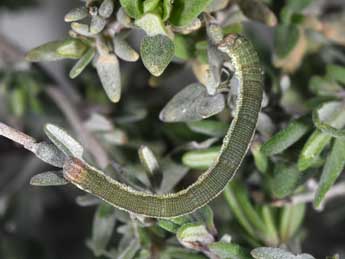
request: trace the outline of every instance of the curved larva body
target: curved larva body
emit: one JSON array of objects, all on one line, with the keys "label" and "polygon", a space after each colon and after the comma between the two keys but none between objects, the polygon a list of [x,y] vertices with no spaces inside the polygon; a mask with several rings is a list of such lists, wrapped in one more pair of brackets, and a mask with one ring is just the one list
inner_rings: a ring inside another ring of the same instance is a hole
[{"label": "curved larva body", "polygon": [[64,174],[67,179],[80,188],[100,198],[118,208],[137,214],[159,218],[166,218],[175,217],[190,213],[203,206],[220,194],[237,171],[248,149],[255,131],[258,114],[261,107],[263,78],[258,57],[256,52],[249,41],[242,37],[237,35],[228,35],[219,46],[220,50],[228,55],[235,68],[235,74],[240,80],[240,92],[237,101],[236,113],[227,133],[224,138],[222,148],[216,161],[196,182],[187,188],[176,193],[160,195],[156,195],[137,191],[108,177],[98,170],[90,167],[81,167],[77,159],[72,159],[66,163],[64,170]]}]

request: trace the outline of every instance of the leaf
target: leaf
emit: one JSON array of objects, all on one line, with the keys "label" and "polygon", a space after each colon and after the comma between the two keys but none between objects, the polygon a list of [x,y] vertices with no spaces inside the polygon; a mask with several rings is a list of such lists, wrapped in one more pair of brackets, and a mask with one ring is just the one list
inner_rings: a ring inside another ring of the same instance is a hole
[{"label": "leaf", "polygon": [[253,142],[250,148],[253,155],[255,164],[258,170],[262,173],[267,173],[269,166],[269,161],[266,155],[262,152],[261,147],[262,147],[259,143],[255,142]]},{"label": "leaf", "polygon": [[214,242],[214,237],[209,233],[204,225],[200,223],[187,223],[180,227],[177,232],[176,235],[177,238],[181,244],[188,248],[194,248],[194,249],[201,245],[207,245]]},{"label": "leaf", "polygon": [[157,8],[160,2],[160,0],[146,0],[145,2],[144,0],[143,6],[143,10],[145,14],[152,11]]},{"label": "leaf", "polygon": [[97,58],[96,63],[96,67],[98,75],[104,88],[107,95],[111,101],[115,103],[119,101],[121,96],[121,79],[118,59],[117,58],[114,54],[110,54],[106,55],[102,55]]},{"label": "leaf", "polygon": [[135,254],[139,251],[140,247],[140,243],[139,242],[136,238],[132,240],[126,248],[117,258],[120,259],[130,259],[134,258]]},{"label": "leaf", "polygon": [[134,62],[138,60],[139,58],[139,54],[125,41],[121,35],[117,34],[114,35],[113,39],[114,51],[117,56],[123,60],[130,62]]},{"label": "leaf", "polygon": [[37,157],[41,160],[47,163],[56,167],[62,168],[65,162],[66,158],[66,157],[63,152],[62,152],[54,145],[50,143],[45,142],[41,142],[37,144],[34,152]]},{"label": "leaf", "polygon": [[252,258],[248,252],[237,244],[223,242],[221,241],[219,242],[215,242],[209,245],[208,246],[208,247],[212,253],[216,255],[221,259],[231,259],[229,258],[238,259],[250,259]]},{"label": "leaf", "polygon": [[186,152],[182,157],[182,163],[190,168],[204,170],[208,169],[215,161],[218,156],[220,151],[220,147],[214,147],[206,149],[205,149]]},{"label": "leaf", "polygon": [[108,18],[112,15],[114,8],[114,1],[112,0],[104,0],[101,4],[98,10],[99,14],[104,17],[107,18]]},{"label": "leaf", "polygon": [[92,32],[91,33],[90,26],[87,24],[85,24],[76,22],[72,22],[71,25],[72,30],[81,35],[88,37],[92,37],[96,34]]},{"label": "leaf", "polygon": [[85,52],[87,47],[80,40],[74,39],[66,39],[68,40],[54,41],[44,44],[29,51],[26,56],[25,59],[31,62],[46,61],[54,61],[63,59],[67,58],[72,59],[77,59],[81,57]]},{"label": "leaf", "polygon": [[223,122],[214,120],[200,120],[202,121],[198,121],[188,122],[187,125],[193,132],[200,133],[208,136],[215,137],[224,137],[229,127],[229,125]]},{"label": "leaf", "polygon": [[157,160],[155,156],[151,150],[147,146],[143,146],[143,145],[139,148],[138,152],[140,160],[146,171],[151,177],[159,172],[159,165]]},{"label": "leaf", "polygon": [[95,55],[95,50],[92,48],[90,48],[78,61],[73,67],[70,72],[69,75],[70,78],[73,79],[77,77],[87,66],[93,59]]},{"label": "leaf", "polygon": [[302,175],[300,173],[298,169],[295,165],[289,166],[282,164],[277,164],[274,169],[273,177],[272,178],[270,182],[271,189],[275,197],[281,199],[286,197],[292,194],[295,190],[301,183],[301,179]]},{"label": "leaf", "polygon": [[211,97],[207,92],[206,88],[201,85],[197,83],[195,83],[187,86],[173,97],[163,109],[160,113],[160,119],[165,122],[175,122],[194,121],[204,119],[212,116],[222,111],[225,107],[225,102],[223,94],[217,94]]},{"label": "leaf", "polygon": [[309,82],[309,89],[314,93],[318,95],[330,97],[328,96],[336,96],[342,89],[337,83],[332,80],[318,76],[313,76]]},{"label": "leaf", "polygon": [[120,0],[120,3],[121,5],[129,16],[136,19],[140,17],[143,13],[143,1],[141,0]]},{"label": "leaf", "polygon": [[175,50],[174,43],[167,36],[161,35],[157,35],[152,37],[147,36],[142,40],[140,48],[141,57],[145,67],[149,70],[151,74],[158,77],[162,74],[174,56]]},{"label": "leaf", "polygon": [[98,207],[93,220],[92,235],[91,240],[88,241],[88,245],[93,251],[96,256],[100,256],[106,248],[109,242],[113,232],[116,220],[115,212],[116,213],[114,208],[110,205],[103,203],[98,206]]},{"label": "leaf", "polygon": [[82,155],[83,157],[84,149],[79,142],[78,142],[68,134],[62,129],[55,125],[51,124],[47,124],[44,129],[45,132],[48,137],[65,155],[70,156],[83,160]]},{"label": "leaf", "polygon": [[304,204],[298,204],[296,205],[287,205],[283,207],[281,216],[280,217],[280,225],[279,229],[280,234],[280,238],[282,242],[286,243],[293,238],[300,227],[304,218],[306,209],[306,205]]},{"label": "leaf", "polygon": [[88,9],[85,7],[78,7],[71,10],[65,15],[64,20],[65,22],[69,22],[78,21],[83,19],[87,17],[88,15]]},{"label": "leaf", "polygon": [[329,102],[323,104],[313,111],[313,121],[315,125],[321,132],[325,133],[334,137],[345,137],[345,130],[340,128],[344,127],[345,113],[345,107],[343,103],[335,101]]},{"label": "leaf", "polygon": [[[214,215],[213,211],[210,206],[207,205],[199,209],[195,212],[193,213],[193,217],[195,217],[197,221],[199,221],[203,223],[206,227],[209,232],[213,235],[217,235],[217,230],[214,223]],[[187,222],[189,217],[185,217],[186,220],[187,218]]]},{"label": "leaf", "polygon": [[176,233],[180,227],[180,226],[169,220],[161,219],[159,220],[158,221],[158,225],[165,230],[172,233]]},{"label": "leaf", "polygon": [[184,0],[175,0],[173,4],[173,8],[170,17],[169,21],[174,25],[177,26],[181,26],[189,24],[192,21],[202,12],[206,9],[206,7],[213,1],[211,0],[190,0],[186,1]]},{"label": "leaf", "polygon": [[163,11],[162,20],[165,21],[169,19],[170,17],[173,6],[173,2],[175,1],[171,0],[163,0]]},{"label": "leaf", "polygon": [[291,52],[295,47],[297,43],[300,36],[297,27],[293,25],[283,25],[283,24],[276,27],[274,33],[274,42],[275,52],[279,59],[280,58],[286,58]]},{"label": "leaf", "polygon": [[90,26],[90,33],[92,34],[96,34],[102,31],[104,28],[107,22],[106,22],[105,18],[101,17],[102,16],[94,15],[96,16],[92,16]]},{"label": "leaf", "polygon": [[165,159],[161,161],[160,162],[161,170],[163,173],[163,178],[159,192],[160,193],[169,193],[175,186],[186,174],[189,170],[187,167],[180,165],[169,159]]},{"label": "leaf", "polygon": [[280,153],[288,148],[295,143],[304,135],[310,130],[311,126],[307,117],[301,117],[301,118],[294,120],[289,123],[287,127],[277,133],[270,139],[262,145],[261,151],[267,155],[274,155]]},{"label": "leaf", "polygon": [[239,0],[241,1],[236,1],[244,15],[253,20],[261,22],[269,26],[275,26],[277,23],[277,18],[273,12],[261,1],[255,0]]},{"label": "leaf", "polygon": [[76,202],[79,206],[84,207],[99,205],[102,201],[98,198],[97,197],[90,194],[84,194],[86,195],[81,195],[76,197]]},{"label": "leaf", "polygon": [[335,140],[330,153],[327,158],[321,176],[318,188],[317,189],[314,200],[314,205],[316,208],[320,206],[327,193],[336,180],[342,172],[345,166],[345,140],[341,138]]},{"label": "leaf", "polygon": [[331,64],[330,64],[326,66],[326,73],[327,77],[333,80],[345,85],[345,67],[343,66]]},{"label": "leaf", "polygon": [[193,57],[194,55],[194,48],[192,40],[190,38],[183,35],[177,34],[176,33],[174,38],[175,52],[175,56],[183,60],[187,60]]},{"label": "leaf", "polygon": [[263,247],[259,247],[251,251],[251,255],[256,259],[316,259],[312,256],[307,254],[303,254],[296,256],[289,252],[285,250],[278,248]]},{"label": "leaf", "polygon": [[36,186],[56,186],[65,185],[69,183],[63,176],[63,175],[62,171],[49,171],[33,176],[30,180],[30,184]]}]

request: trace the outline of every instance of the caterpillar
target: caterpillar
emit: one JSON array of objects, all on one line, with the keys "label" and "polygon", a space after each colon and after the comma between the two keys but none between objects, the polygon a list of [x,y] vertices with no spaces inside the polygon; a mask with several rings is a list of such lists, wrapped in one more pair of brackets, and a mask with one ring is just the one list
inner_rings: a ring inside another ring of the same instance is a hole
[{"label": "caterpillar", "polygon": [[237,171],[242,161],[248,150],[254,134],[258,117],[261,107],[263,79],[263,75],[259,60],[257,53],[251,43],[245,37],[235,34],[229,34],[217,46],[218,50],[227,55],[234,68],[234,75],[240,80],[239,93],[236,103],[236,108],[234,117],[224,138],[222,146],[218,156],[213,165],[205,172],[192,184],[183,190],[173,193],[159,195],[137,191],[130,187],[116,181],[99,170],[83,163],[77,158],[70,158],[65,164],[63,170],[64,177],[79,188],[98,197],[117,208],[133,213],[149,217],[160,218],[171,218],[191,213],[207,204],[221,193]]}]

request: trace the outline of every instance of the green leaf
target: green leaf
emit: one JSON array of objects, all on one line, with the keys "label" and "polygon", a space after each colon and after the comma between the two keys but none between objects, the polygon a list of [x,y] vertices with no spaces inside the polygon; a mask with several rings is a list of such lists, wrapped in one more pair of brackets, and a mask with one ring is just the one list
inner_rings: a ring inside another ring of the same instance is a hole
[{"label": "green leaf", "polygon": [[80,23],[76,22],[72,22],[71,25],[72,30],[81,35],[88,37],[92,37],[96,34],[92,32],[91,33],[90,26],[88,24]]},{"label": "green leaf", "polygon": [[101,4],[98,10],[99,14],[103,17],[108,18],[111,16],[114,10],[114,1],[112,0],[104,0]]},{"label": "green leaf", "polygon": [[198,121],[188,122],[187,125],[193,132],[200,133],[208,136],[215,137],[224,137],[229,127],[229,125],[223,122],[214,120],[200,120],[202,121]]},{"label": "green leaf", "polygon": [[86,67],[93,59],[95,55],[95,50],[92,48],[90,48],[78,61],[73,67],[70,72],[69,75],[69,77],[73,79],[77,77]]},{"label": "green leaf", "polygon": [[147,13],[153,11],[157,8],[160,2],[160,0],[145,0],[143,4],[143,9],[144,13]]},{"label": "green leaf", "polygon": [[192,84],[187,86],[174,96],[165,106],[160,113],[159,117],[162,121],[167,122],[187,122],[200,120],[208,118],[223,111],[225,107],[225,102],[223,94],[210,95],[207,93],[207,89],[204,86],[197,83]]},{"label": "green leaf", "polygon": [[138,60],[139,59],[139,55],[128,43],[123,37],[121,34],[115,34],[115,35],[113,38],[114,51],[117,56],[123,60],[130,62],[134,62]]},{"label": "green leaf", "polygon": [[193,57],[194,55],[194,46],[192,41],[191,38],[179,34],[175,34],[174,40],[175,50],[175,56],[183,60],[187,60]]},{"label": "green leaf", "polygon": [[277,23],[277,18],[273,12],[261,1],[253,0],[242,0],[237,2],[241,10],[244,14],[246,16],[251,19],[261,22],[269,26],[275,26]]},{"label": "green leaf", "polygon": [[15,89],[11,91],[10,97],[11,103],[10,101],[11,107],[13,109],[11,109],[14,114],[19,117],[23,115],[25,111],[27,98],[26,98],[27,96],[25,90],[22,88],[15,88]]},{"label": "green leaf", "polygon": [[293,25],[285,25],[281,24],[283,25],[279,25],[275,28],[274,35],[274,46],[276,55],[281,59],[287,57],[290,53],[295,47],[298,41],[299,37],[300,37],[299,32],[297,27]]},{"label": "green leaf", "polygon": [[33,176],[30,180],[30,184],[36,186],[58,186],[65,185],[69,183],[63,176],[63,175],[62,171],[48,171],[50,172],[46,172]]},{"label": "green leaf", "polygon": [[327,77],[340,83],[345,85],[345,67],[343,66],[331,64],[328,64],[326,68],[326,73]]},{"label": "green leaf", "polygon": [[46,134],[51,141],[65,154],[68,156],[75,157],[81,160],[83,160],[82,155],[83,157],[84,149],[79,142],[78,142],[63,130],[55,125],[51,124],[47,124],[44,129]]},{"label": "green leaf", "polygon": [[260,172],[266,174],[269,168],[269,161],[266,155],[262,152],[261,147],[262,147],[259,143],[255,142],[253,142],[250,148],[253,155],[255,164],[257,168]]},{"label": "green leaf", "polygon": [[277,133],[270,139],[262,145],[261,150],[264,154],[268,155],[272,155],[277,154],[282,152],[298,141],[300,139],[312,128],[306,117],[291,121],[286,128],[282,130]]},{"label": "green leaf", "polygon": [[213,1],[211,0],[187,0],[189,1],[181,0],[175,0],[173,4],[173,8],[170,17],[169,21],[174,25],[176,26],[180,26],[187,25],[206,9],[208,5]]},{"label": "green leaf", "polygon": [[[197,211],[193,213],[193,217],[195,217],[197,221],[199,221],[203,223],[205,225],[209,232],[215,235],[217,234],[217,230],[214,223],[214,215],[213,211],[210,206],[207,205],[203,207],[197,210]],[[185,218],[188,220],[188,217]]]},{"label": "green leaf", "polygon": [[345,140],[341,138],[335,140],[330,153],[327,158],[322,173],[318,188],[317,189],[314,201],[314,206],[319,207],[324,198],[325,198],[326,194],[339,176],[342,172],[345,166]]},{"label": "green leaf", "polygon": [[135,21],[135,25],[144,30],[148,36],[154,36],[159,35],[159,34],[168,36],[167,33],[164,23],[158,15],[151,13],[147,13],[140,18]]},{"label": "green leaf", "polygon": [[136,19],[140,17],[143,13],[143,1],[141,0],[120,0],[120,3],[121,5],[129,16]]},{"label": "green leaf", "polygon": [[162,20],[165,21],[169,19],[170,17],[173,6],[173,2],[175,1],[171,0],[163,0],[163,11]]},{"label": "green leaf", "polygon": [[106,55],[102,55],[97,58],[96,63],[96,67],[98,75],[104,88],[107,95],[111,101],[115,103],[119,101],[121,96],[121,80],[119,64],[117,57],[113,54],[110,54]]},{"label": "green leaf", "polygon": [[250,259],[252,258],[248,252],[237,244],[223,242],[221,241],[219,242],[215,242],[209,245],[208,246],[208,247],[212,253],[216,255],[221,259]]},{"label": "green leaf", "polygon": [[313,76],[309,82],[309,89],[314,93],[318,95],[329,97],[330,96],[336,96],[337,94],[338,93],[342,91],[342,89],[337,83],[332,80],[318,76]]},{"label": "green leaf", "polygon": [[165,230],[172,233],[176,233],[180,227],[179,225],[174,223],[175,222],[173,222],[169,220],[161,219],[158,221],[158,225]]},{"label": "green leaf", "polygon": [[66,22],[72,22],[81,20],[87,17],[88,15],[88,9],[85,7],[78,7],[71,10],[65,15],[64,20]]},{"label": "green leaf", "polygon": [[96,34],[102,31],[107,23],[105,18],[104,18],[100,16],[96,15],[91,18],[90,29],[90,33],[92,34]]},{"label": "green leaf", "polygon": [[256,259],[315,259],[314,257],[308,254],[301,254],[297,256],[285,250],[278,248],[265,247],[261,247],[255,249],[251,251],[251,255]]},{"label": "green leaf", "polygon": [[202,170],[206,170],[207,169],[214,163],[216,159],[219,155],[220,149],[220,147],[213,147],[211,148],[205,149],[186,152],[182,157],[182,163],[190,168]]},{"label": "green leaf", "polygon": [[279,225],[280,238],[283,243],[288,243],[294,236],[299,229],[305,216],[306,206],[305,204],[299,204],[297,205],[287,205],[283,207],[281,216],[280,217],[280,227]]},{"label": "green leaf", "polygon": [[160,76],[164,71],[174,56],[175,50],[174,43],[167,36],[161,35],[157,35],[152,37],[144,37],[141,43],[140,50],[142,60],[145,66],[150,72],[153,76]]},{"label": "green leaf", "polygon": [[63,59],[67,58],[72,59],[78,59],[83,55],[87,48],[88,47],[79,40],[75,39],[66,39],[68,40],[54,41],[50,42],[42,45],[29,51],[26,56],[25,59],[31,62],[46,61],[54,61]]},{"label": "green leaf", "polygon": [[265,235],[265,241],[269,244],[273,246],[277,246],[278,245],[280,241],[279,240],[278,231],[276,227],[275,217],[274,212],[274,208],[271,207],[267,205],[264,205],[262,208],[262,217],[266,228]]},{"label": "green leaf", "polygon": [[88,241],[88,245],[93,251],[96,256],[100,256],[106,248],[109,242],[113,232],[116,220],[116,214],[115,216],[116,211],[113,207],[107,204],[103,203],[98,206],[98,207],[93,220],[92,235],[91,240]]},{"label": "green leaf", "polygon": [[277,164],[275,167],[273,176],[270,182],[271,189],[274,196],[277,198],[281,199],[286,197],[292,194],[295,190],[301,183],[301,178],[302,176],[298,169],[295,165],[289,166],[287,166],[283,164]]},{"label": "green leaf", "polygon": [[209,233],[204,225],[200,223],[187,223],[180,227],[177,232],[176,235],[177,238],[181,244],[188,248],[193,248],[197,247],[201,245],[207,245],[214,242],[214,237]]}]

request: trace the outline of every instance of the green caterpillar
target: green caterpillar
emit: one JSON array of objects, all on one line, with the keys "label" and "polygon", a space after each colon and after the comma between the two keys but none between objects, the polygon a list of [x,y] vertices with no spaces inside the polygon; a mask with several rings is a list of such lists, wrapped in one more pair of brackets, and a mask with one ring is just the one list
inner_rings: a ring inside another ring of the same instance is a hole
[{"label": "green caterpillar", "polygon": [[203,174],[199,177],[197,181],[188,187],[176,193],[158,195],[137,191],[114,180],[95,168],[85,164],[76,158],[72,158],[65,162],[63,170],[66,179],[81,189],[90,193],[118,208],[133,213],[156,218],[169,218],[191,213],[197,209],[205,205],[221,193],[227,184],[235,174],[239,167],[249,147],[255,131],[258,115],[261,108],[263,79],[263,74],[257,53],[250,42],[242,36],[235,34],[230,34],[224,38],[218,46],[219,50],[227,54],[235,69],[235,75],[240,81],[239,94],[237,99],[235,114],[228,131],[224,138],[222,147],[218,157],[212,166]]}]

